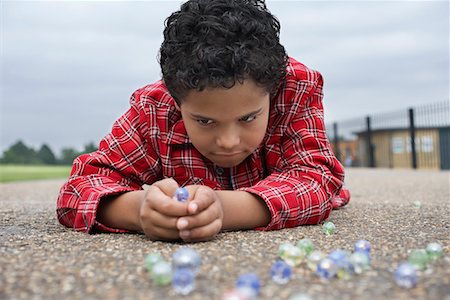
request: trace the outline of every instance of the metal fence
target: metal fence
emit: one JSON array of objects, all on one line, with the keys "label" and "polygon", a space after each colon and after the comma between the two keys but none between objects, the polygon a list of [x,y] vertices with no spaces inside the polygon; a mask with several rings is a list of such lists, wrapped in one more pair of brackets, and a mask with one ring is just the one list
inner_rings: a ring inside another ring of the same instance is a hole
[{"label": "metal fence", "polygon": [[365,167],[439,169],[450,170],[450,101],[445,101],[401,110],[342,121],[327,125],[328,135],[336,155],[345,166]]}]

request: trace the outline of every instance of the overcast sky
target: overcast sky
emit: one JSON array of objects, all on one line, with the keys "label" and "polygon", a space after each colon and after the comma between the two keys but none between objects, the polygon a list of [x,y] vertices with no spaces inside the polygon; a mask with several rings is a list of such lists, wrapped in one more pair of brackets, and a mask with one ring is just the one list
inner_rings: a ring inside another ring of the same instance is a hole
[{"label": "overcast sky", "polygon": [[[164,19],[177,9],[182,1],[120,1],[116,2],[90,1],[1,1],[1,152],[19,139],[36,148],[45,142],[57,153],[64,147],[78,148],[91,141],[97,143],[110,130],[113,123],[128,107],[129,98],[133,91],[160,78],[160,71],[157,56],[162,37]],[[270,10],[281,22],[281,39],[289,55],[322,73],[325,82],[324,93],[326,123],[429,103],[449,100],[449,1],[266,1]]]}]

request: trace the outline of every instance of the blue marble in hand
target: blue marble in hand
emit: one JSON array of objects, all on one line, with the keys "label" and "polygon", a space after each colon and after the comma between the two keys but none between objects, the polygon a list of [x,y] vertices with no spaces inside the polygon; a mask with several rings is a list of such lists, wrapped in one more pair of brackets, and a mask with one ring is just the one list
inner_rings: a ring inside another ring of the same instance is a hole
[{"label": "blue marble in hand", "polygon": [[189,196],[189,194],[186,188],[182,187],[181,187],[176,190],[175,195],[176,200],[180,202],[186,202],[188,200]]}]

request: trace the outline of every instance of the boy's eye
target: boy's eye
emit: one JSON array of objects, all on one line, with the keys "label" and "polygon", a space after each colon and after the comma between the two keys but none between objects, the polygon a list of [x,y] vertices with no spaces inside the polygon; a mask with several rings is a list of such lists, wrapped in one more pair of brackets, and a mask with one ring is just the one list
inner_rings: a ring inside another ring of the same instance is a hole
[{"label": "boy's eye", "polygon": [[209,125],[213,123],[213,121],[209,119],[198,119],[197,121],[200,125],[205,126]]},{"label": "boy's eye", "polygon": [[251,115],[249,116],[244,117],[240,120],[246,122],[251,122],[256,119],[257,116],[255,115]]}]

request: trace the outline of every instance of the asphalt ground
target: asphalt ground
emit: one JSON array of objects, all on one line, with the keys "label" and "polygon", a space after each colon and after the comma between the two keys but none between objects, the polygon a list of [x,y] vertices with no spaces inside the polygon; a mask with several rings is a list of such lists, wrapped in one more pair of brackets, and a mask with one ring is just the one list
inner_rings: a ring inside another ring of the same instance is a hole
[{"label": "asphalt ground", "polygon": [[[347,169],[346,184],[352,193],[352,200],[346,208],[333,211],[329,219],[337,226],[335,235],[327,236],[322,233],[320,224],[270,232],[244,231],[221,233],[212,241],[188,245],[200,253],[203,260],[196,282],[196,289],[188,296],[178,296],[170,286],[162,287],[154,285],[144,267],[144,258],[149,252],[157,251],[170,261],[172,253],[184,244],[178,243],[153,242],[139,234],[100,234],[90,235],[73,231],[60,225],[55,218],[56,197],[63,180],[53,180],[0,184],[0,299],[220,299],[223,293],[232,288],[237,277],[242,273],[253,272],[260,277],[262,286],[259,299],[287,299],[295,293],[306,293],[313,299],[450,299],[450,172],[373,169]],[[326,253],[339,248],[351,251],[356,240],[365,239],[372,244],[372,267],[369,271],[346,280],[334,279],[325,282],[319,278],[303,264],[294,269],[294,278],[285,285],[278,285],[269,278],[270,265],[276,260],[278,246],[285,241],[295,243],[303,237],[309,237],[318,249]],[[393,279],[393,272],[400,262],[406,260],[411,249],[424,248],[431,242],[439,242],[444,248],[444,257],[429,266],[427,270],[420,272],[417,287],[408,290],[398,287]],[[414,207],[414,201],[420,201],[421,208]]]}]

